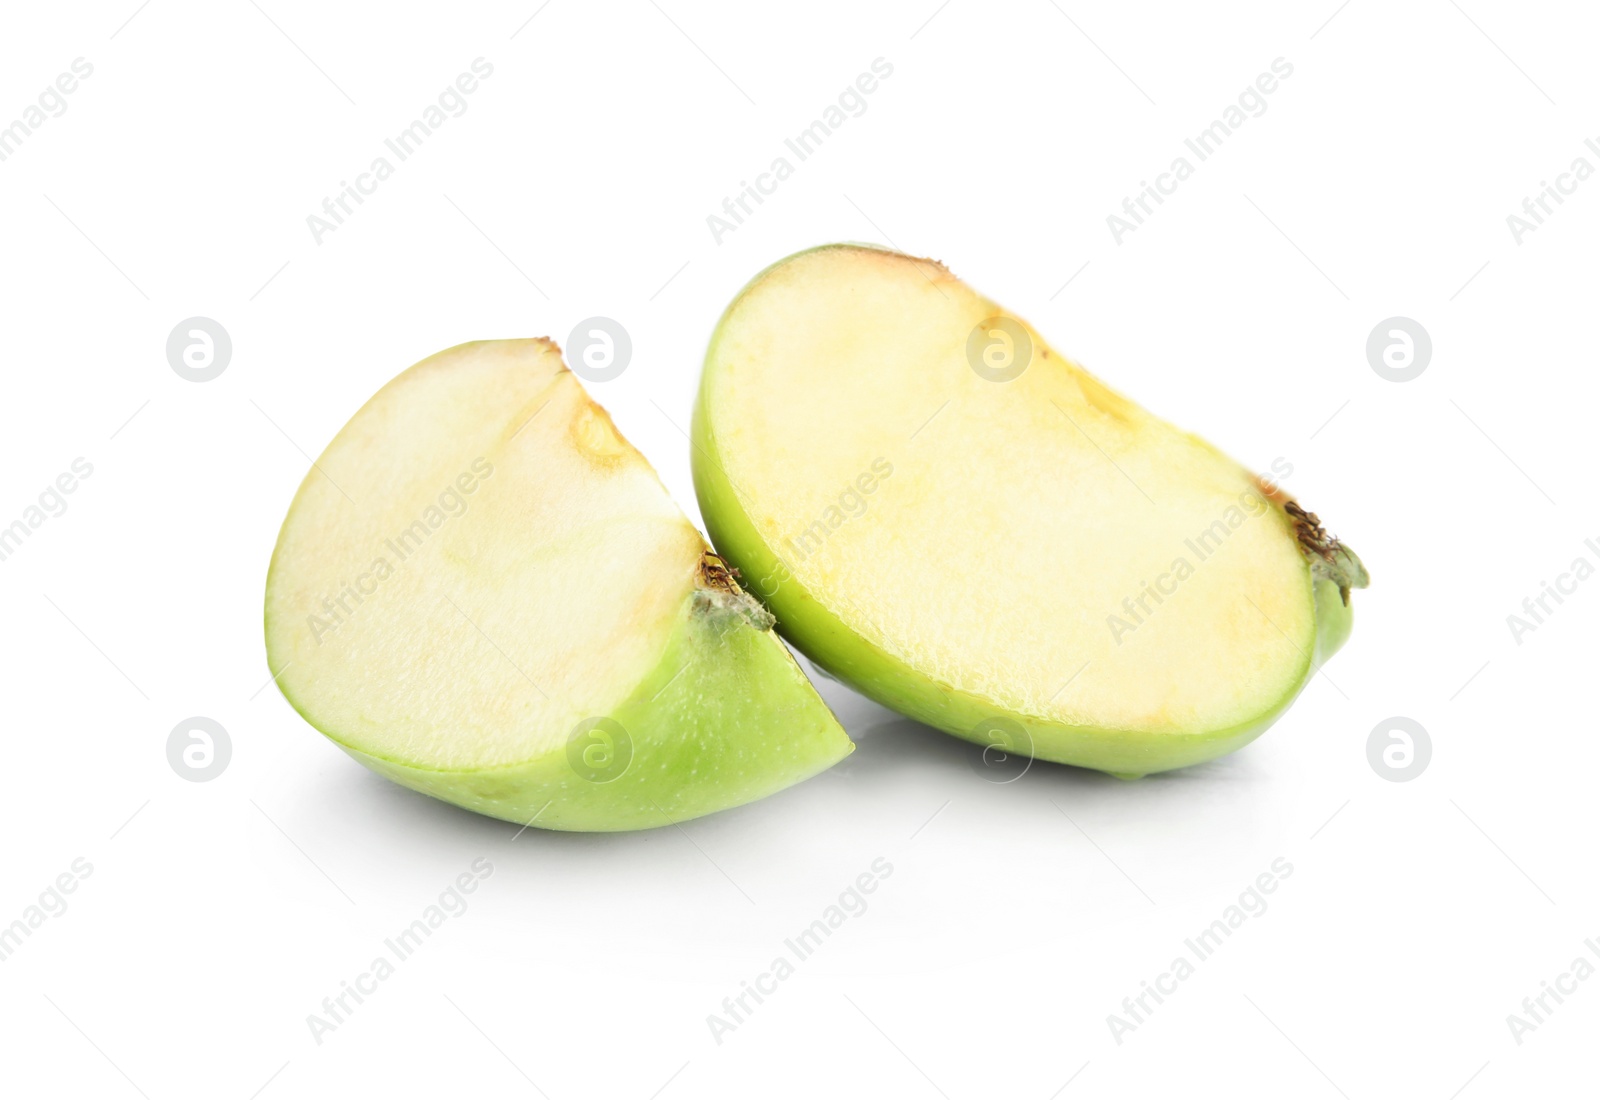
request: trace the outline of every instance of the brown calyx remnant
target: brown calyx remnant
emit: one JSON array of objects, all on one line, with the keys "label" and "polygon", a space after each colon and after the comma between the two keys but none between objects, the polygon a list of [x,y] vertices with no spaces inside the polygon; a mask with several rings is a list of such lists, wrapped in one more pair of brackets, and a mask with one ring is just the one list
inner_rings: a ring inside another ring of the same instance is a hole
[{"label": "brown calyx remnant", "polygon": [[695,609],[713,621],[725,623],[736,617],[763,631],[770,630],[776,623],[775,617],[757,600],[742,590],[736,580],[740,571],[710,549],[702,553],[698,568],[698,583],[693,596]]},{"label": "brown calyx remnant", "polygon": [[1338,586],[1343,603],[1348,606],[1350,588],[1366,588],[1370,579],[1359,558],[1347,547],[1325,530],[1316,514],[1308,511],[1290,498],[1282,502],[1283,510],[1293,521],[1298,544],[1311,563],[1313,575],[1333,581]]},{"label": "brown calyx remnant", "polygon": [[1288,500],[1283,505],[1285,512],[1294,519],[1297,539],[1307,553],[1316,555],[1327,561],[1333,561],[1335,552],[1339,544],[1338,540],[1329,534],[1321,524],[1318,515],[1305,510],[1296,501]]},{"label": "brown calyx remnant", "polygon": [[738,569],[729,565],[726,560],[710,550],[705,550],[702,555],[699,565],[699,573],[702,586],[728,592],[736,592],[741,591],[735,582],[740,573]]}]

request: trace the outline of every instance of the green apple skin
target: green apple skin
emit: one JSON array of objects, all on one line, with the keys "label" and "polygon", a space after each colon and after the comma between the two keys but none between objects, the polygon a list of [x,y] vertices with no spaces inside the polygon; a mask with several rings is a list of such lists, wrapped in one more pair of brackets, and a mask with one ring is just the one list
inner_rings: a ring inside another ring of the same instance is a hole
[{"label": "green apple skin", "polygon": [[[660,662],[624,703],[608,715],[626,731],[628,742],[615,759],[627,761],[617,777],[599,782],[582,774],[562,748],[530,761],[502,768],[449,771],[421,768],[366,753],[343,742],[335,731],[321,731],[359,762],[403,786],[485,815],[549,830],[612,832],[657,828],[758,800],[827,770],[855,748],[780,641],[738,605],[745,595],[726,596],[698,588],[686,601]],[[771,732],[754,746],[747,737],[751,729]]]},{"label": "green apple skin", "polygon": [[[704,523],[718,554],[739,570],[745,590],[763,601],[777,619],[777,630],[825,672],[882,705],[955,736],[984,745],[983,725],[1001,716],[1020,725],[1032,743],[1008,747],[1036,758],[1094,769],[1127,779],[1197,764],[1231,753],[1258,737],[1288,709],[1317,670],[1349,638],[1353,610],[1336,584],[1306,571],[1305,598],[1316,605],[1315,652],[1301,651],[1301,668],[1290,689],[1255,720],[1244,725],[1192,734],[1157,733],[1073,726],[1035,716],[1002,711],[985,699],[928,678],[854,632],[791,575],[779,556],[757,532],[726,473],[709,414],[711,371],[702,372],[691,428],[693,480]],[[1294,538],[1291,520],[1275,509],[1273,518],[1284,525],[1287,538]],[[721,324],[708,347],[706,364],[714,363]],[[739,303],[736,297],[724,317]]]}]

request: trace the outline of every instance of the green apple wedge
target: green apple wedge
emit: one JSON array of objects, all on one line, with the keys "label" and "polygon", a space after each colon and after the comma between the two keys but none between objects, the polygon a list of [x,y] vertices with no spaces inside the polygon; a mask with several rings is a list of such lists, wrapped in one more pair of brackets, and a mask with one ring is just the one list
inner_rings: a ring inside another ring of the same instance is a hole
[{"label": "green apple wedge", "polygon": [[468,343],[426,359],[386,384],[339,432],[305,478],[282,526],[266,585],[265,627],[268,664],[286,698],[303,717],[357,760],[404,786],[490,816],[553,830],[616,831],[661,826],[749,802],[818,774],[854,748],[772,628],[772,617],[746,593],[673,502],[650,466],[585,392],[548,339]]},{"label": "green apple wedge", "polygon": [[779,630],[821,669],[888,707],[974,743],[1132,778],[1213,759],[1247,744],[1278,718],[1351,630],[1350,590],[1368,583],[1360,561],[1269,478],[1258,478],[1207,443],[1158,419],[1051,349],[1033,329],[965,285],[940,264],[869,246],[830,245],[793,255],[758,274],[728,306],[709,344],[694,415],[692,468],[701,511],[714,545],[776,616]]}]

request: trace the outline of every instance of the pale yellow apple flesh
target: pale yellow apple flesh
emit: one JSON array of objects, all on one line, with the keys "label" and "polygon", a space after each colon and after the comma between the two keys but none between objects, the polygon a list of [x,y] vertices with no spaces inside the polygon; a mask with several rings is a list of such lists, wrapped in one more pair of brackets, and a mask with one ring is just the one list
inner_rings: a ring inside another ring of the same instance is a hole
[{"label": "pale yellow apple flesh", "polygon": [[[1348,588],[1366,583],[1358,561],[1278,492],[1206,442],[1151,415],[1048,347],[1043,337],[934,263],[875,248],[831,245],[791,257],[760,274],[728,308],[708,350],[694,426],[696,487],[713,542],[775,613],[781,630],[816,663],[880,701],[962,737],[983,741],[995,717],[1022,725],[1033,755],[1132,776],[1193,763],[1239,747],[1283,711],[1349,627]],[[1008,318],[1032,353],[1016,377],[998,381],[994,367],[1018,340],[995,333],[996,318]]]},{"label": "pale yellow apple flesh", "polygon": [[462,345],[421,362],[389,383],[344,427],[307,475],[280,533],[267,584],[266,629],[269,663],[285,696],[309,721],[358,759],[401,783],[493,816],[549,828],[609,830],[659,826],[758,798],[825,769],[853,747],[770,628],[771,618],[743,592],[671,499],[648,464],[583,390],[548,340],[515,340]]}]

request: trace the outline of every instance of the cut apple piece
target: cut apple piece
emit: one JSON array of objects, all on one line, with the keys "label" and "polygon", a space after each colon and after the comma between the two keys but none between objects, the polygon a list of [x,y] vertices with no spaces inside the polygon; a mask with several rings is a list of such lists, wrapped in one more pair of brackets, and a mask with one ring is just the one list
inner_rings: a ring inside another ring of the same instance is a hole
[{"label": "cut apple piece", "polygon": [[695,485],[712,542],[775,613],[781,631],[820,667],[878,701],[951,734],[1044,758],[1131,777],[1205,761],[1245,745],[1279,716],[1350,629],[1349,589],[1367,583],[1361,563],[1275,485],[1251,474],[1207,443],[1155,417],[1049,348],[1037,332],[930,261],[865,246],[835,245],[794,255],[759,274],[726,310],[707,352],[693,426]]},{"label": "cut apple piece", "polygon": [[549,340],[513,340],[462,345],[425,360],[391,381],[348,422],[306,476],[283,525],[268,575],[265,620],[269,665],[288,701],[313,725],[362,763],[406,786],[488,815],[550,829],[611,831],[669,824],[763,797],[828,768],[854,748],[776,634],[769,613],[745,593],[670,498],[650,466],[586,394]]}]

